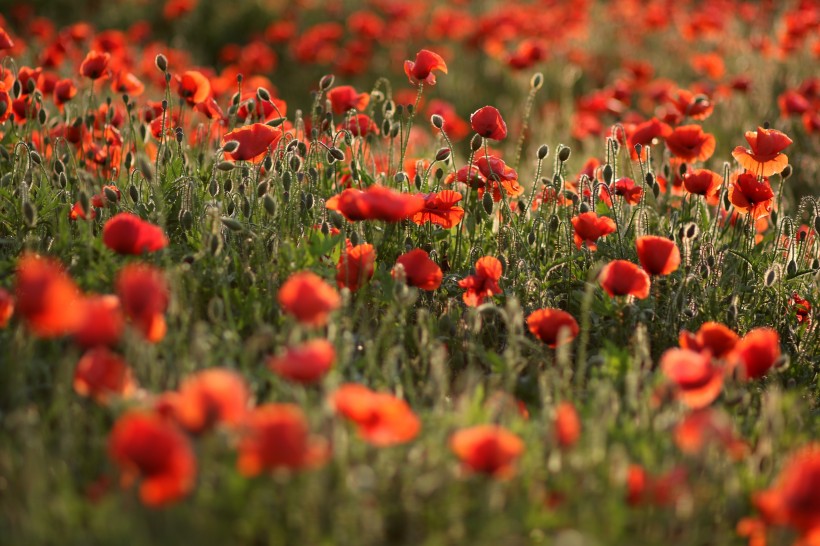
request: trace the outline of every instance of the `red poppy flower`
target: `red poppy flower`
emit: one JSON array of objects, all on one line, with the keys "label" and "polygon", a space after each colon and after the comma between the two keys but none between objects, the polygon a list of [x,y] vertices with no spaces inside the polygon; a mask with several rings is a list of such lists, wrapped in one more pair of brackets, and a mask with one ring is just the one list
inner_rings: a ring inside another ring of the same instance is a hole
[{"label": "red poppy flower", "polygon": [[139,255],[145,252],[154,252],[164,248],[168,245],[168,240],[160,227],[145,221],[137,216],[130,213],[120,213],[107,221],[103,229],[102,242],[109,248],[118,253],[123,254]]},{"label": "red poppy flower", "polygon": [[480,425],[457,431],[452,435],[449,442],[450,448],[466,468],[474,472],[487,474],[494,477],[503,478],[511,476],[515,470],[515,463],[525,450],[525,446],[521,438],[499,425]]},{"label": "red poppy flower", "polygon": [[306,384],[317,382],[323,378],[332,366],[335,359],[335,350],[332,344],[324,339],[315,339],[296,347],[289,347],[282,356],[272,357],[267,360],[267,367],[282,377],[295,382]]},{"label": "red poppy flower", "polygon": [[700,353],[684,349],[673,348],[665,351],[660,359],[660,367],[663,372],[676,386],[679,400],[690,408],[697,409],[705,407],[712,403],[720,394],[723,386],[724,378],[724,373],[722,368],[714,364],[710,353]]},{"label": "red poppy flower", "polygon": [[134,480],[141,477],[140,498],[148,506],[160,506],[170,504],[184,497],[193,489],[197,470],[196,459],[189,440],[173,423],[155,414],[135,410],[125,414],[117,420],[109,437],[108,444],[109,455],[120,468],[124,487],[132,484]]},{"label": "red poppy flower", "polygon": [[378,134],[378,128],[373,120],[365,114],[358,114],[347,117],[344,122],[339,125],[340,130],[344,129],[351,133],[355,137],[366,137],[371,134]]},{"label": "red poppy flower", "polygon": [[347,249],[343,251],[338,262],[336,279],[338,288],[346,287],[354,293],[374,275],[376,254],[373,244],[361,244]]},{"label": "red poppy flower", "polygon": [[96,347],[86,352],[81,358],[76,368],[73,381],[73,386],[76,393],[81,396],[90,397],[100,404],[106,404],[111,396],[128,397],[136,391],[137,385],[130,368],[122,358],[105,347]]},{"label": "red poppy flower", "polygon": [[706,322],[700,326],[697,332],[693,334],[684,330],[680,333],[679,342],[681,348],[696,351],[708,351],[717,358],[722,358],[729,354],[734,348],[739,338],[737,334],[726,326],[720,323],[712,322]]},{"label": "red poppy flower", "polygon": [[223,121],[227,119],[216,101],[213,97],[208,97],[205,101],[198,103],[194,106],[194,111],[198,112],[204,115],[209,119],[214,120],[221,120]]},{"label": "red poppy flower", "polygon": [[417,86],[422,82],[429,85],[435,85],[436,78],[432,71],[437,70],[445,74],[448,72],[447,67],[442,57],[435,53],[425,49],[423,49],[418,52],[414,61],[406,60],[404,63],[404,71],[412,85]]},{"label": "red poppy flower", "polygon": [[53,96],[54,102],[57,106],[61,106],[75,97],[78,91],[72,79],[61,79],[55,85],[53,91]]},{"label": "red poppy flower", "polygon": [[464,209],[456,204],[461,201],[463,197],[461,193],[450,190],[445,190],[437,193],[430,193],[423,196],[424,200],[424,206],[421,211],[414,214],[412,220],[415,224],[422,225],[426,222],[441,226],[445,229],[450,229],[456,226],[462,219],[464,215]]},{"label": "red poppy flower", "polygon": [[571,219],[574,231],[574,240],[576,247],[580,249],[585,242],[589,250],[593,251],[597,250],[597,243],[598,239],[616,231],[616,224],[611,218],[605,217],[600,217],[594,212],[590,211],[579,215]]},{"label": "red poppy flower", "polygon": [[579,334],[579,327],[577,322],[572,315],[562,310],[553,308],[538,309],[527,317],[527,324],[529,329],[532,334],[551,348],[556,348],[561,340],[565,343],[572,341]]},{"label": "red poppy flower", "polygon": [[766,129],[760,127],[755,131],[749,131],[744,134],[750,149],[737,146],[732,153],[733,157],[746,169],[759,176],[768,176],[782,172],[788,164],[788,157],[780,152],[793,143],[792,139],[783,133],[774,129]]},{"label": "red poppy flower", "polygon": [[747,380],[757,379],[764,376],[781,356],[779,336],[777,332],[770,328],[757,328],[752,330],[739,340],[733,349],[737,362],[741,368],[742,376]]},{"label": "red poppy flower", "polygon": [[598,278],[604,290],[612,297],[619,296],[634,296],[639,299],[643,299],[649,297],[649,277],[644,270],[631,262],[624,260],[613,260],[604,266]]},{"label": "red poppy flower", "polygon": [[146,264],[129,264],[122,268],[117,276],[116,287],[125,314],[149,342],[156,343],[164,337],[166,332],[166,325],[164,313],[168,303],[168,287],[162,271]]},{"label": "red poppy flower", "polygon": [[254,409],[245,419],[238,448],[237,466],[241,474],[251,477],[263,472],[281,469],[298,470],[320,465],[329,457],[329,450],[326,442],[310,435],[306,418],[300,407],[290,404],[265,404]]},{"label": "red poppy flower", "polygon": [[724,178],[719,174],[707,169],[697,169],[684,174],[682,179],[684,188],[689,192],[693,194],[704,196],[710,204],[717,204],[718,193]]},{"label": "red poppy flower", "polygon": [[700,453],[710,443],[717,442],[727,451],[733,460],[741,460],[748,452],[748,446],[739,438],[735,435],[730,422],[726,415],[710,408],[704,408],[690,413],[675,427],[674,432],[675,443],[682,452],[690,454]]},{"label": "red poppy flower", "polygon": [[14,312],[14,300],[11,294],[0,287],[0,328],[6,328]]},{"label": "red poppy flower", "polygon": [[494,202],[500,202],[503,189],[509,197],[519,197],[525,189],[518,183],[518,173],[497,156],[481,156],[476,160],[474,165],[460,168],[455,174],[451,173],[444,182],[449,183],[455,181],[464,183],[477,190],[478,198],[482,197],[485,191],[491,191]]},{"label": "red poppy flower", "polygon": [[184,379],[174,400],[172,411],[173,416],[182,427],[194,434],[201,434],[212,429],[219,423],[231,427],[237,427],[246,416],[250,395],[248,388],[242,376],[234,371],[222,368],[212,368],[197,372]]},{"label": "red poppy flower", "polygon": [[319,327],[327,324],[329,314],[340,306],[340,297],[337,291],[320,277],[312,272],[306,271],[292,274],[278,291],[278,301],[285,311],[295,317],[302,324]]},{"label": "red poppy flower", "polygon": [[696,120],[705,120],[713,111],[714,107],[709,98],[703,95],[697,95],[688,90],[680,89],[676,92],[675,98],[671,97],[669,99],[681,118],[689,117]]},{"label": "red poppy flower", "polygon": [[4,82],[0,81],[0,122],[4,122],[11,116],[13,109],[12,104],[13,102]]},{"label": "red poppy flower", "polygon": [[461,117],[459,117],[454,106],[440,99],[432,99],[427,108],[427,115],[431,117],[434,115],[440,115],[443,121],[442,129],[446,132],[451,141],[458,141],[468,136],[470,127]]},{"label": "red poppy flower", "polygon": [[86,56],[80,67],[80,71],[81,75],[92,80],[98,79],[104,75],[108,66],[109,61],[111,57],[110,53],[91,50]]},{"label": "red poppy flower", "polygon": [[[788,303],[790,311],[794,313],[798,324],[802,324],[811,325],[811,312],[812,306],[809,300],[801,297],[797,292],[793,292]],[[0,311],[0,326],[2,326],[2,311]],[[2,309],[2,303],[0,303],[0,309]],[[2,297],[0,297],[0,301],[2,301]]]},{"label": "red poppy flower", "polygon": [[[21,85],[21,91],[23,95],[27,95],[37,88],[37,84],[43,70],[41,67],[32,68],[30,67],[24,66],[19,68],[17,75],[17,78]],[[33,84],[33,88],[29,83]]]},{"label": "red poppy flower", "polygon": [[[638,160],[638,155],[634,147],[639,144],[643,147],[652,145],[656,139],[664,139],[672,130],[669,125],[653,117],[653,118],[637,125],[628,133],[628,143],[631,155],[633,159]],[[642,152],[642,159],[646,159],[646,154]]]},{"label": "red poppy flower", "polygon": [[406,402],[388,393],[375,392],[362,385],[356,384],[344,384],[331,395],[331,401],[336,411],[357,425],[358,435],[373,446],[384,447],[408,442],[416,437],[421,427],[419,419],[412,411]]},{"label": "red poppy flower", "polygon": [[[763,516],[764,521],[770,525],[788,526],[794,528],[803,536],[816,536],[820,527],[820,443],[814,442],[796,451],[786,462],[772,487],[754,495],[753,502]],[[815,541],[808,541],[805,546],[813,545]]]},{"label": "red poppy flower", "polygon": [[24,254],[17,263],[16,287],[16,299],[18,312],[36,336],[43,338],[57,337],[68,334],[74,331],[82,319],[82,299],[78,289],[70,277],[66,274],[58,261],[29,254]]},{"label": "red poppy flower", "polygon": [[611,189],[614,194],[624,197],[624,198],[628,204],[635,205],[640,203],[643,193],[643,189],[630,178],[625,177],[619,179],[612,183]]},{"label": "red poppy flower", "polygon": [[421,249],[414,249],[398,257],[396,266],[391,273],[394,278],[398,275],[397,270],[399,265],[402,266],[402,273],[408,285],[424,290],[432,291],[438,289],[442,281],[442,271],[436,262],[429,258],[428,253]]},{"label": "red poppy flower", "polygon": [[470,121],[472,129],[478,134],[484,138],[499,141],[507,137],[507,127],[499,111],[494,106],[484,106],[470,115]]},{"label": "red poppy flower", "polygon": [[326,201],[326,209],[340,211],[349,221],[374,220],[380,220],[390,222],[397,222],[412,217],[421,211],[425,205],[425,199],[420,195],[401,193],[380,185],[373,185],[363,191],[353,188],[347,188],[340,194],[331,198]]},{"label": "red poppy flower", "polygon": [[502,264],[497,258],[489,256],[485,256],[477,260],[475,267],[475,274],[470,275],[458,283],[460,287],[465,289],[463,296],[463,300],[465,304],[472,307],[476,307],[482,303],[486,299],[502,293],[498,283],[502,275]]},{"label": "red poppy flower", "polygon": [[571,402],[562,402],[556,408],[556,413],[554,423],[554,429],[555,437],[559,445],[563,448],[568,448],[574,446],[580,437],[581,431],[581,422],[577,411]]},{"label": "red poppy flower", "polygon": [[637,238],[636,243],[638,256],[642,267],[651,275],[667,275],[678,269],[681,259],[679,250],[675,242],[665,237],[653,236],[644,236]]},{"label": "red poppy flower", "polygon": [[340,86],[332,89],[327,92],[327,97],[331,104],[333,112],[337,114],[343,114],[350,110],[354,110],[363,111],[369,103],[370,97],[369,93],[358,93],[353,86]]},{"label": "red poppy flower", "polygon": [[198,104],[203,102],[211,96],[211,85],[209,80],[205,75],[198,71],[194,70],[183,72],[182,76],[176,76],[177,90],[178,95],[186,101],[191,106]]},{"label": "red poppy flower", "polygon": [[127,94],[132,97],[140,96],[144,91],[144,84],[132,73],[125,71],[119,71],[112,80],[111,87],[112,92],[116,93]]},{"label": "red poppy flower", "polygon": [[14,43],[9,35],[6,30],[0,27],[0,51],[11,49],[14,47]]},{"label": "red poppy flower", "polygon": [[114,295],[97,295],[84,298],[82,305],[82,317],[73,333],[73,340],[81,346],[87,348],[104,345],[109,346],[115,345],[120,339],[124,328],[124,317],[119,298]]},{"label": "red poppy flower", "polygon": [[255,162],[262,159],[271,148],[275,147],[282,135],[281,130],[271,127],[263,123],[253,123],[227,133],[223,136],[221,144],[231,141],[237,141],[239,145],[238,149],[233,152],[224,154],[225,158],[229,160],[240,161],[250,161]]},{"label": "red poppy flower", "polygon": [[748,172],[733,176],[733,181],[730,187],[729,194],[729,199],[738,211],[749,213],[754,220],[769,216],[773,205],[773,201],[774,193],[767,178],[763,178],[762,182],[759,182],[757,176]]},{"label": "red poppy flower", "polygon": [[684,162],[705,161],[711,157],[714,152],[716,143],[713,135],[704,132],[700,126],[696,125],[688,125],[675,128],[666,138],[666,145],[671,154]]}]

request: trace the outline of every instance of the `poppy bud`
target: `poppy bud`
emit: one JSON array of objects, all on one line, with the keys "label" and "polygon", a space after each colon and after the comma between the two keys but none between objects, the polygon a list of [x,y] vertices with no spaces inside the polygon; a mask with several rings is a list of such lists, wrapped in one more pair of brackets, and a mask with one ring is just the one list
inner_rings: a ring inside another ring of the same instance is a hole
[{"label": "poppy bud", "polygon": [[59,176],[59,183],[60,187],[64,189],[67,185],[68,180],[65,172],[61,172]]},{"label": "poppy bud", "polygon": [[422,184],[422,177],[417,172],[414,177],[414,185],[418,191],[419,189],[420,191]]},{"label": "poppy bud", "polygon": [[16,79],[12,85],[12,98],[17,98],[21,95],[22,91],[22,85],[20,81]]},{"label": "poppy bud", "polygon": [[209,239],[209,249],[212,255],[216,256],[220,253],[222,245],[221,237],[215,236],[211,236]]},{"label": "poppy bud", "polygon": [[527,239],[529,244],[532,245],[536,242],[536,236],[534,231],[530,231],[528,234]]},{"label": "poppy bud", "polygon": [[656,200],[659,196],[660,192],[660,185],[657,183],[653,183],[651,186],[653,194]]},{"label": "poppy bud", "polygon": [[770,268],[766,273],[764,278],[764,282],[767,287],[772,286],[776,282],[777,278],[777,272],[775,268]]},{"label": "poppy bud", "polygon": [[553,214],[550,218],[549,222],[548,227],[550,231],[554,231],[558,228],[559,224],[559,220],[557,216]]},{"label": "poppy bud", "polygon": [[139,193],[135,185],[131,184],[130,184],[128,189],[129,195],[131,199],[136,204],[139,200]]},{"label": "poppy bud", "polygon": [[634,147],[634,149],[637,155],[640,156],[642,151],[642,147],[641,143],[636,143]]},{"label": "poppy bud", "polygon": [[333,85],[335,78],[332,74],[324,75],[320,80],[319,85],[321,90],[324,91],[328,89]]},{"label": "poppy bud", "polygon": [[438,114],[433,114],[430,119],[431,119],[431,124],[436,128],[440,130],[442,129],[444,124],[444,120],[442,116]]},{"label": "poppy bud", "polygon": [[391,139],[395,139],[399,134],[400,128],[400,124],[398,123],[394,123],[391,128],[390,135],[389,135]]},{"label": "poppy bud", "polygon": [[[778,215],[777,211],[772,211],[771,215],[772,221],[773,224],[777,224],[778,216]],[[784,227],[785,229],[785,226]]]},{"label": "poppy bud", "polygon": [[229,178],[225,181],[224,185],[224,189],[226,193],[230,193],[232,189],[233,183],[233,181]]},{"label": "poppy bud", "polygon": [[539,161],[543,160],[544,159],[548,156],[549,152],[549,147],[547,144],[543,144],[538,148],[537,153],[537,157]]},{"label": "poppy bud", "polygon": [[257,88],[257,95],[258,99],[265,102],[269,102],[271,101],[271,97],[269,92],[265,88],[261,86]]},{"label": "poppy bud", "polygon": [[177,143],[181,144],[183,140],[184,136],[184,133],[181,127],[177,127],[175,131],[175,136]]},{"label": "poppy bud", "polygon": [[244,230],[242,223],[235,219],[226,217],[221,217],[221,221],[223,225],[232,231],[236,231],[236,232]]},{"label": "poppy bud", "polygon": [[22,210],[25,223],[29,227],[34,227],[36,223],[37,219],[37,211],[34,205],[29,201],[25,201],[23,204]]},{"label": "poppy bud", "polygon": [[239,148],[240,144],[237,140],[228,140],[222,147],[223,152],[228,153],[233,153]]},{"label": "poppy bud", "polygon": [[434,174],[436,180],[440,180],[443,178],[444,174],[444,173],[443,169],[439,168],[437,168]]},{"label": "poppy bud", "polygon": [[329,216],[330,223],[337,229],[341,229],[344,224],[344,219],[342,215],[334,211],[330,211]]},{"label": "poppy bud", "polygon": [[180,223],[184,230],[188,231],[192,228],[193,224],[193,216],[190,210],[186,210],[181,211],[180,218]]},{"label": "poppy bud", "polygon": [[813,223],[815,231],[819,233],[820,233],[820,215],[816,216],[815,217]]},{"label": "poppy bud", "polygon": [[359,245],[360,241],[360,237],[358,233],[354,231],[350,234],[349,238],[351,243],[354,247]]},{"label": "poppy bud", "polygon": [[729,192],[724,192],[723,197],[723,208],[724,210],[728,210],[730,208],[731,204],[729,197]]},{"label": "poppy bud", "polygon": [[450,157],[450,153],[451,153],[449,148],[440,148],[435,157],[436,161],[446,162],[449,157]]},{"label": "poppy bud", "polygon": [[160,53],[155,58],[155,64],[158,69],[162,72],[166,72],[168,67],[167,59],[164,55]]},{"label": "poppy bud", "polygon": [[811,265],[811,269],[816,270],[820,269],[820,259],[815,258],[814,260],[813,258]]},{"label": "poppy bud", "polygon": [[789,277],[793,277],[797,272],[798,268],[796,261],[792,259],[788,262],[787,267],[787,272]]},{"label": "poppy bud", "polygon": [[784,180],[790,178],[793,172],[792,166],[789,163],[781,172],[781,178]]},{"label": "poppy bud", "polygon": [[604,177],[604,181],[607,185],[612,183],[612,166],[608,162],[604,167],[603,173]]},{"label": "poppy bud", "polygon": [[396,104],[396,114],[398,117],[402,117],[404,113],[404,107],[402,104],[398,104],[397,106]]},{"label": "poppy bud", "polygon": [[413,115],[415,108],[416,107],[412,104],[408,104],[406,107],[406,108],[408,115]]},{"label": "poppy bud", "polygon": [[289,161],[290,170],[294,171],[298,171],[301,167],[301,159],[296,155],[292,155]]},{"label": "poppy bud", "polygon": [[481,147],[482,140],[480,135],[477,134],[472,137],[470,144],[471,151],[474,152],[478,151]]},{"label": "poppy bud", "polygon": [[565,147],[561,147],[558,153],[558,158],[560,162],[566,162],[570,157],[571,153],[571,149],[569,147],[563,146]]},{"label": "poppy bud", "polygon": [[276,206],[274,198],[269,194],[265,194],[263,200],[263,205],[265,210],[269,215],[273,216],[276,211]]},{"label": "poppy bud", "polygon": [[30,157],[32,161],[33,162],[38,165],[42,165],[42,159],[38,152],[37,152],[33,150],[30,153]]},{"label": "poppy bud", "polygon": [[541,88],[543,84],[544,78],[543,74],[537,71],[532,77],[530,81],[530,86],[532,90],[537,90]]},{"label": "poppy bud", "polygon": [[482,204],[485,211],[487,215],[491,215],[493,211],[493,201],[491,192],[485,192],[482,198]]},{"label": "poppy bud", "polygon": [[588,203],[582,202],[580,205],[579,210],[582,214],[590,211],[591,209]]},{"label": "poppy bud", "polygon": [[36,88],[36,85],[34,79],[29,79],[26,84],[26,90],[28,94],[29,94],[33,93]]},{"label": "poppy bud", "polygon": [[235,168],[235,164],[229,161],[221,161],[221,162],[217,164],[217,168],[221,171],[226,171],[224,172],[230,171]]},{"label": "poppy bud", "polygon": [[107,201],[110,203],[115,203],[120,200],[119,194],[106,185],[103,189],[103,192]]},{"label": "poppy bud", "polygon": [[38,112],[38,120],[41,125],[45,124],[47,119],[47,115],[45,109],[40,109]]},{"label": "poppy bud", "polygon": [[216,178],[212,178],[209,184],[209,188],[208,190],[211,196],[214,197],[218,194],[219,188]]},{"label": "poppy bud", "polygon": [[329,152],[335,159],[339,161],[343,161],[345,160],[345,156],[344,152],[340,149],[335,147],[332,147]]}]

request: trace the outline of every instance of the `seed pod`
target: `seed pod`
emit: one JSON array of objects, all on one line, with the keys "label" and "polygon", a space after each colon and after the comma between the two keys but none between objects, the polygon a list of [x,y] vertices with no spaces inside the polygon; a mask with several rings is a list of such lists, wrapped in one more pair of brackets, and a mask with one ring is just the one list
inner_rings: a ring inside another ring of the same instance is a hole
[{"label": "seed pod", "polygon": [[491,193],[488,191],[483,194],[482,200],[482,205],[487,215],[491,215],[493,211],[493,206],[494,206],[492,197]]},{"label": "seed pod", "polygon": [[544,77],[542,73],[538,72],[532,76],[530,82],[530,86],[532,90],[539,90],[542,86],[544,81]]},{"label": "seed pod", "polygon": [[158,69],[162,72],[167,72],[168,64],[167,58],[163,54],[159,53],[155,58],[155,64]]},{"label": "seed pod", "polygon": [[538,148],[537,153],[537,157],[539,161],[543,160],[544,159],[548,156],[549,152],[549,147],[547,144],[543,144]]},{"label": "seed pod", "polygon": [[571,153],[571,149],[566,146],[562,146],[564,147],[561,147],[558,153],[558,158],[561,163],[566,162],[570,157]]},{"label": "seed pod", "polygon": [[274,198],[269,194],[265,194],[263,198],[263,206],[265,210],[269,215],[273,216],[276,211],[276,204]]},{"label": "seed pod", "polygon": [[437,161],[444,162],[448,160],[451,154],[451,152],[449,148],[440,148],[436,154],[435,159]]},{"label": "seed pod", "polygon": [[443,117],[441,115],[437,114],[433,114],[430,119],[432,125],[436,128],[440,130],[443,129],[444,121]]}]

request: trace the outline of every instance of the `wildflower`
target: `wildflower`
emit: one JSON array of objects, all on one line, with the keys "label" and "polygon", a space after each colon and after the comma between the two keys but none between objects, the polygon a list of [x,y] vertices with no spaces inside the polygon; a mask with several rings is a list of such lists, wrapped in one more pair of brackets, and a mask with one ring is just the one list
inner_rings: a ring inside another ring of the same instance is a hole
[{"label": "wildflower", "polygon": [[480,156],[473,165],[460,168],[455,174],[451,173],[444,182],[449,183],[455,181],[464,183],[477,190],[478,198],[482,197],[485,191],[492,191],[493,201],[500,202],[503,189],[509,197],[517,197],[523,193],[523,188],[518,182],[518,173],[497,156]]},{"label": "wildflower", "polygon": [[[798,324],[802,324],[811,325],[811,312],[812,306],[809,300],[801,297],[797,292],[793,292],[789,300],[789,307],[794,313]],[[2,324],[2,311],[0,311],[0,327]],[[2,304],[0,302],[0,309],[2,308]]]},{"label": "wildflower", "polygon": [[635,264],[625,260],[614,260],[607,264],[601,271],[599,275],[599,280],[601,285],[608,294],[613,297],[617,296],[632,295],[639,299],[646,299],[649,295],[650,283],[650,279],[646,272]]},{"label": "wildflower", "polygon": [[556,408],[556,412],[554,422],[554,431],[555,437],[559,445],[563,448],[569,448],[575,445],[580,437],[581,431],[581,422],[577,411],[571,402],[562,402]]},{"label": "wildflower", "polygon": [[643,189],[630,178],[624,177],[613,182],[611,186],[612,192],[617,195],[624,197],[626,202],[632,205],[636,205],[640,203],[643,193]]},{"label": "wildflower", "polygon": [[58,261],[31,254],[24,254],[17,262],[16,289],[15,294],[17,311],[36,336],[43,338],[57,337],[73,332],[82,319],[82,300],[79,290]]},{"label": "wildflower", "polygon": [[388,393],[375,392],[362,385],[356,384],[344,384],[331,395],[331,401],[336,411],[357,425],[359,436],[372,445],[382,447],[409,442],[416,437],[421,427],[419,419],[412,411],[406,402]]},{"label": "wildflower", "polygon": [[525,450],[525,446],[521,438],[501,426],[495,425],[480,425],[457,431],[452,435],[449,442],[450,448],[466,468],[473,472],[487,474],[494,477],[502,478],[511,476],[515,470],[515,463]]},{"label": "wildflower", "polygon": [[144,252],[154,252],[164,248],[168,245],[168,240],[160,227],[145,221],[133,214],[124,212],[118,214],[107,221],[103,229],[102,242],[109,248],[120,254],[140,255]]},{"label": "wildflower", "polygon": [[683,185],[686,190],[693,194],[704,196],[710,204],[717,204],[717,198],[720,187],[723,181],[723,177],[717,173],[707,169],[697,169],[686,173],[683,177]]},{"label": "wildflower", "polygon": [[129,486],[138,478],[142,478],[140,489],[140,498],[146,505],[156,507],[173,503],[187,495],[193,488],[197,470],[196,460],[190,442],[185,435],[176,428],[174,424],[156,414],[133,410],[120,417],[115,424],[108,440],[109,455],[120,468],[123,486]]},{"label": "wildflower", "polygon": [[112,80],[111,87],[112,92],[117,93],[127,94],[132,97],[140,96],[144,91],[144,84],[132,73],[125,71],[118,71]]},{"label": "wildflower", "polygon": [[475,265],[475,274],[470,275],[458,283],[460,287],[465,289],[463,296],[463,300],[465,304],[471,307],[477,307],[486,299],[502,293],[498,283],[502,275],[502,264],[497,258],[489,256],[485,256],[478,259]]},{"label": "wildflower", "polygon": [[435,85],[436,78],[432,71],[437,70],[447,75],[447,67],[442,57],[435,53],[425,49],[423,49],[418,52],[414,61],[406,60],[404,63],[404,71],[412,85],[417,86],[421,83],[425,83],[429,85]]},{"label": "wildflower", "polygon": [[706,408],[693,411],[686,415],[682,421],[678,423],[674,430],[675,443],[682,452],[690,454],[700,453],[710,443],[717,442],[725,449],[733,460],[739,460],[747,454],[749,448],[741,439],[737,438],[726,415],[710,408]]},{"label": "wildflower", "polygon": [[499,141],[507,137],[507,127],[499,111],[494,106],[484,106],[470,115],[470,121],[472,129],[478,134],[484,138]]},{"label": "wildflower", "polygon": [[670,379],[677,389],[678,397],[688,407],[695,409],[706,407],[718,397],[722,390],[724,379],[723,369],[712,362],[712,358],[710,352],[700,353],[685,349],[672,348],[665,351],[661,357],[660,367],[664,374]]},{"label": "wildflower", "polygon": [[738,211],[749,213],[754,220],[769,216],[772,209],[773,203],[774,193],[767,178],[763,178],[762,182],[759,182],[756,176],[750,173],[743,173],[734,176],[732,184],[729,191],[729,199]]},{"label": "wildflower", "polygon": [[11,38],[7,31],[0,26],[0,51],[11,49],[14,47],[14,42]]},{"label": "wildflower", "polygon": [[124,318],[121,304],[118,296],[109,294],[85,297],[82,302],[82,317],[73,332],[73,339],[79,345],[87,348],[99,346],[113,346],[120,340],[124,327]]},{"label": "wildflower", "polygon": [[589,250],[593,251],[597,250],[597,243],[598,239],[616,231],[616,224],[611,218],[605,217],[600,217],[594,212],[590,211],[572,218],[572,223],[574,231],[574,240],[576,247],[580,249],[585,242]]},{"label": "wildflower", "polygon": [[172,412],[173,416],[182,427],[194,434],[201,434],[212,429],[219,423],[234,428],[240,424],[246,415],[250,394],[244,379],[241,375],[231,370],[222,368],[212,368],[197,372],[185,378],[179,388]]},{"label": "wildflower", "polygon": [[695,334],[684,330],[680,333],[679,342],[681,348],[699,352],[708,351],[717,358],[722,358],[730,354],[739,339],[738,335],[726,326],[722,324],[714,322],[704,322]]},{"label": "wildflower", "polygon": [[106,52],[100,52],[92,49],[86,56],[80,67],[80,74],[92,80],[98,79],[105,74],[111,55]]},{"label": "wildflower", "polygon": [[573,316],[563,310],[552,308],[537,309],[527,317],[527,326],[532,334],[551,348],[556,348],[560,342],[567,343],[573,340],[579,334],[579,327],[577,322]]},{"label": "wildflower", "polygon": [[407,284],[424,290],[432,291],[438,289],[442,281],[442,271],[436,262],[430,259],[428,253],[421,249],[414,249],[398,257],[396,265],[391,273],[394,278],[397,276],[397,269],[400,265],[403,269],[403,273]]},{"label": "wildflower", "polygon": [[424,204],[423,208],[412,216],[411,220],[418,225],[423,225],[426,221],[439,226],[445,229],[450,229],[456,226],[461,221],[464,216],[464,209],[456,204],[461,201],[463,197],[461,193],[450,190],[446,190],[435,193],[423,194]]},{"label": "wildflower", "polygon": [[58,81],[55,85],[53,91],[53,96],[54,102],[57,106],[61,106],[75,97],[78,91],[72,80],[67,78]]},{"label": "wildflower", "polygon": [[162,271],[151,266],[142,264],[129,264],[122,268],[116,278],[116,288],[125,314],[134,324],[147,341],[154,343],[158,342],[165,336],[166,328],[164,313],[168,303],[168,287]]},{"label": "wildflower", "polygon": [[752,330],[739,340],[733,349],[737,362],[740,366],[742,375],[746,380],[756,379],[764,376],[777,361],[781,355],[779,337],[776,331],[770,328],[757,328]]},{"label": "wildflower", "polygon": [[335,350],[332,344],[324,339],[316,339],[304,343],[299,346],[287,348],[284,354],[276,357],[272,357],[267,360],[267,367],[284,378],[296,382],[306,384],[319,382],[332,366],[335,359]]},{"label": "wildflower", "polygon": [[373,185],[363,191],[353,188],[347,188],[342,193],[327,200],[326,207],[330,210],[337,210],[345,216],[349,221],[374,220],[380,220],[394,222],[409,218],[420,212],[425,207],[425,201],[422,196],[398,192],[380,185]]},{"label": "wildflower", "polygon": [[191,70],[185,72],[180,76],[176,76],[177,90],[178,95],[186,101],[191,106],[198,104],[203,102],[211,96],[211,84],[207,77],[198,71]]},{"label": "wildflower", "polygon": [[254,409],[247,416],[242,425],[241,434],[238,450],[237,466],[241,474],[248,476],[255,476],[263,472],[281,469],[298,470],[320,465],[328,458],[329,450],[326,442],[310,435],[306,418],[300,407],[290,404],[265,404]]},{"label": "wildflower", "polygon": [[238,149],[233,152],[224,154],[225,158],[229,160],[240,161],[250,161],[255,162],[262,159],[271,148],[275,146],[278,141],[281,137],[281,130],[269,126],[263,123],[253,123],[234,130],[225,134],[222,139],[222,145],[230,141],[237,141],[239,145]]},{"label": "wildflower", "polygon": [[347,117],[343,123],[339,125],[339,129],[349,131],[353,137],[362,137],[364,138],[371,134],[378,134],[378,128],[373,120],[365,114],[360,113]]},{"label": "wildflower", "polygon": [[75,391],[79,396],[90,397],[100,404],[105,404],[111,396],[127,397],[136,390],[137,384],[130,368],[122,358],[105,347],[96,347],[86,352],[81,358],[77,365],[74,376],[73,385]]},{"label": "wildflower", "polygon": [[755,131],[749,131],[744,134],[750,148],[737,146],[732,153],[733,157],[746,169],[758,176],[768,176],[782,172],[788,164],[788,157],[780,152],[794,142],[786,135],[774,129],[765,129],[760,127]]},{"label": "wildflower", "polygon": [[354,293],[374,275],[376,254],[373,244],[362,244],[361,245],[353,246],[343,251],[338,262],[336,279],[338,288],[346,287]]},{"label": "wildflower", "polygon": [[664,237],[654,236],[644,236],[637,238],[636,243],[638,256],[642,267],[651,275],[667,275],[678,269],[681,261],[680,251],[674,241]]},{"label": "wildflower", "polygon": [[666,145],[671,154],[680,160],[686,162],[701,161],[705,161],[711,157],[714,152],[716,143],[713,135],[704,132],[700,126],[696,125],[687,125],[675,128],[666,138]]},{"label": "wildflower", "polygon": [[340,306],[340,297],[337,291],[320,277],[312,272],[305,271],[291,275],[278,291],[278,300],[280,304],[287,313],[294,316],[302,324],[319,327],[327,324],[329,314]]},{"label": "wildflower", "polygon": [[327,92],[327,98],[331,103],[331,107],[334,113],[339,114],[343,114],[351,110],[363,111],[369,103],[370,97],[369,93],[359,93],[351,86],[340,86],[332,89]]},{"label": "wildflower", "polygon": [[682,467],[676,467],[657,477],[650,476],[641,465],[630,465],[627,474],[627,493],[626,500],[628,504],[634,506],[644,504],[650,504],[658,506],[667,506],[675,503],[684,491],[686,484],[686,470]]},{"label": "wildflower", "polygon": [[15,306],[13,297],[9,292],[1,288],[0,289],[0,328],[6,328],[13,314]]}]

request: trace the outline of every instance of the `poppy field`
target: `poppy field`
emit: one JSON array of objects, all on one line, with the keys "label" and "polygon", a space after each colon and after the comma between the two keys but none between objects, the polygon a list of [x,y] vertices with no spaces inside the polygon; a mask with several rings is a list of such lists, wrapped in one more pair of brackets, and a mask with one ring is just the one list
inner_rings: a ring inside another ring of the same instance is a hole
[{"label": "poppy field", "polygon": [[820,256],[820,2],[711,0],[295,1],[126,0],[114,3],[6,0],[0,13],[0,544],[144,544],[681,545],[820,545]]}]

